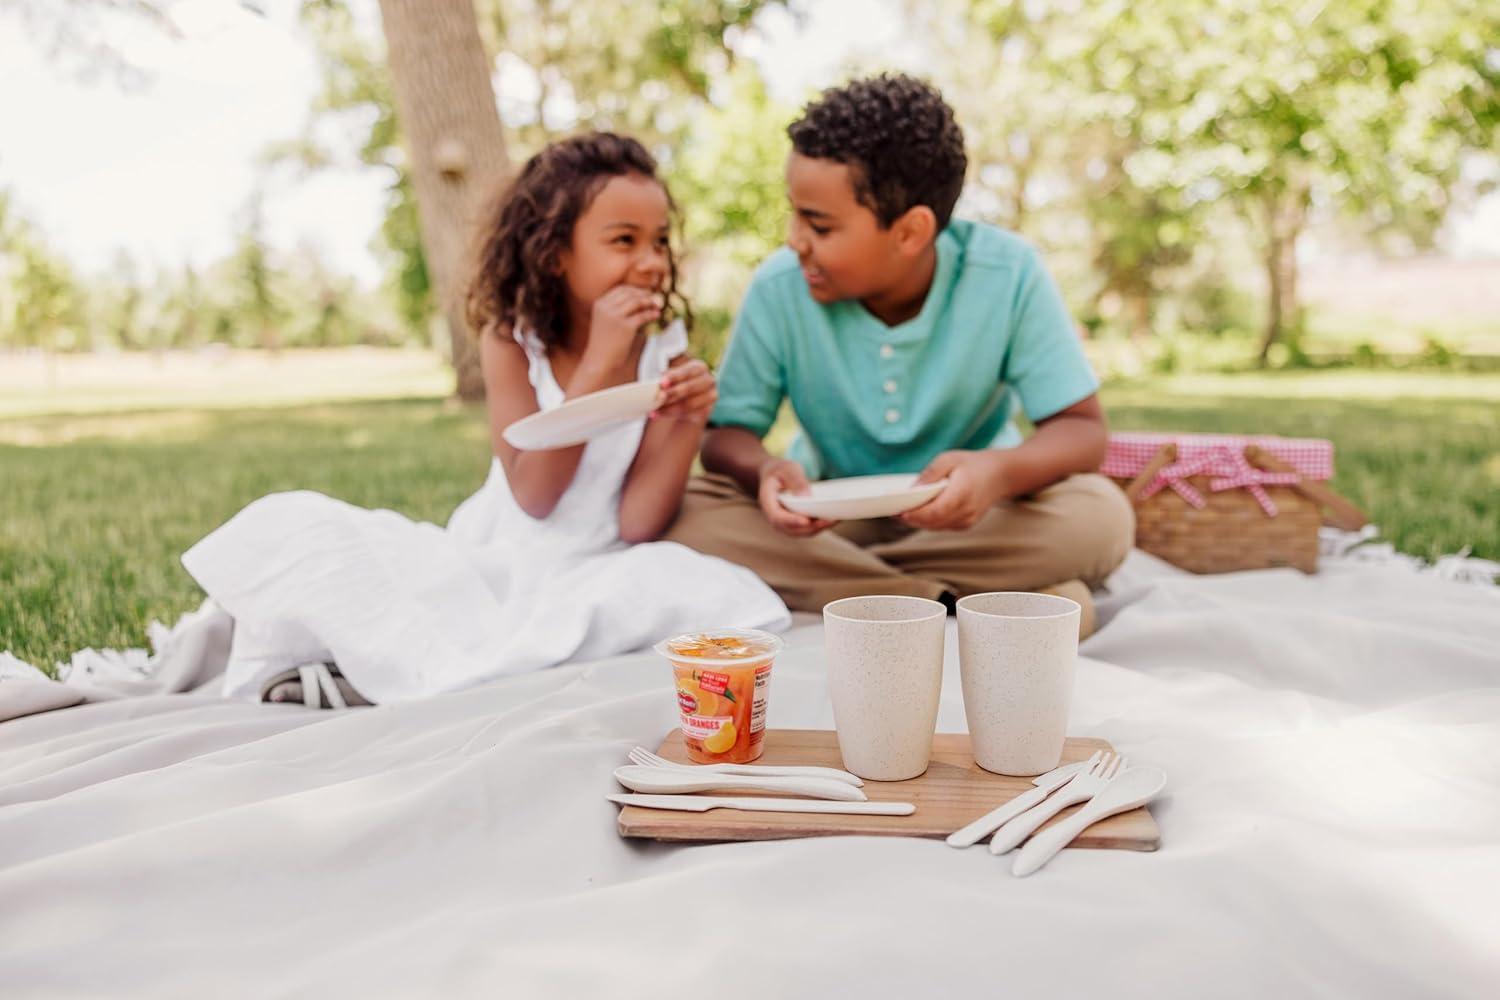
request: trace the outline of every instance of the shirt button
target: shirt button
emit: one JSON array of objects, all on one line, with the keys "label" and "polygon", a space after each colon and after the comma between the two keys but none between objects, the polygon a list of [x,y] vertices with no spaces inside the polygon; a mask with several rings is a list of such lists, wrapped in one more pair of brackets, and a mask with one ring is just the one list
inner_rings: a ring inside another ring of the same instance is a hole
[{"label": "shirt button", "polygon": [[885,419],[887,423],[893,424],[899,421],[900,417],[900,412],[896,409],[892,408],[885,411]]},{"label": "shirt button", "polygon": [[889,379],[884,382],[883,389],[886,394],[892,394],[896,392],[898,387],[896,381],[893,379]]},{"label": "shirt button", "polygon": [[889,359],[893,357],[895,352],[893,346],[889,344],[883,344],[880,348],[880,356],[884,359]]}]

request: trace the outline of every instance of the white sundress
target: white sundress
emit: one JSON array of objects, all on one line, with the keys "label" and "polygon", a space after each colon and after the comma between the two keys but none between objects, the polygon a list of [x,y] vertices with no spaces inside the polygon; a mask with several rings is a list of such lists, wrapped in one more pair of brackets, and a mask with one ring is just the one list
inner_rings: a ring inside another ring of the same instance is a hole
[{"label": "white sundress", "polygon": [[[618,510],[625,478],[646,428],[644,418],[617,427],[588,442],[573,481],[550,516],[538,521],[514,501],[501,462],[494,458],[485,484],[454,511],[446,529],[387,510],[367,510],[312,491],[277,493],[255,501],[183,554],[182,563],[205,591],[235,618],[235,635],[224,683],[225,696],[257,698],[269,677],[307,662],[332,661],[360,692],[377,703],[422,697],[551,666],[639,649],[678,631],[724,626],[781,630],[791,622],[783,602],[751,570],[668,541],[629,545],[619,539]],[[640,378],[657,378],[687,346],[684,328],[676,324],[646,343],[639,366]],[[565,400],[538,339],[517,336],[529,358],[529,376],[542,410]]]}]

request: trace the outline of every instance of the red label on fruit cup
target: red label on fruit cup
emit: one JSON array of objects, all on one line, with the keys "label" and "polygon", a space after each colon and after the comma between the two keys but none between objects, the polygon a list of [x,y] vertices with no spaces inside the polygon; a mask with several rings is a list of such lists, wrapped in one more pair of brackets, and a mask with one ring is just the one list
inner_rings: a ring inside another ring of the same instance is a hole
[{"label": "red label on fruit cup", "polygon": [[677,693],[680,711],[684,715],[689,715],[697,711],[698,704],[697,699],[689,692],[679,689]]},{"label": "red label on fruit cup", "polygon": [[699,685],[706,692],[717,694],[723,694],[727,689],[730,679],[730,675],[726,673],[704,670],[699,675]]}]

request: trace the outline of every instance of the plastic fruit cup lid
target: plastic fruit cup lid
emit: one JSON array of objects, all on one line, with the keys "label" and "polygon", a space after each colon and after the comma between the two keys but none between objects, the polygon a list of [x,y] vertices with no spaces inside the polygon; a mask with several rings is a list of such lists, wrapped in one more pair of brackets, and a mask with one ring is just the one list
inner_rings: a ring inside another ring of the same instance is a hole
[{"label": "plastic fruit cup lid", "polygon": [[772,658],[781,650],[784,641],[778,636],[761,630],[730,628],[722,628],[695,632],[684,633],[657,643],[653,649],[661,655],[676,662],[722,667],[750,666]]}]

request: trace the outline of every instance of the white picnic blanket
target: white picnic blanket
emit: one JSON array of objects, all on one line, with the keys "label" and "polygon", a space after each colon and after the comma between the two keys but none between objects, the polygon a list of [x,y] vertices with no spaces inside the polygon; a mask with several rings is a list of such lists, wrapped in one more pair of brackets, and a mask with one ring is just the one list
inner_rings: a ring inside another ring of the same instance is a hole
[{"label": "white picnic blanket", "polygon": [[[1342,566],[1310,578],[1289,570],[1190,578],[1135,555],[1114,579],[1101,631],[1083,647],[1072,732],[1106,738],[1134,759],[1166,768],[1171,796],[1152,807],[1163,832],[1159,853],[1069,850],[1023,881],[981,848],[958,852],[937,841],[858,838],[674,847],[619,839],[606,793],[630,745],[656,743],[675,722],[666,666],[644,653],[515,677],[427,700],[333,713],[188,695],[123,698],[0,723],[0,992],[15,997],[78,996],[809,997],[1083,996],[1134,997],[1494,997],[1500,974],[1500,609],[1495,592],[1387,567]],[[794,627],[771,681],[770,723],[780,727],[830,727],[819,625]],[[952,636],[939,729],[964,727]]]}]

